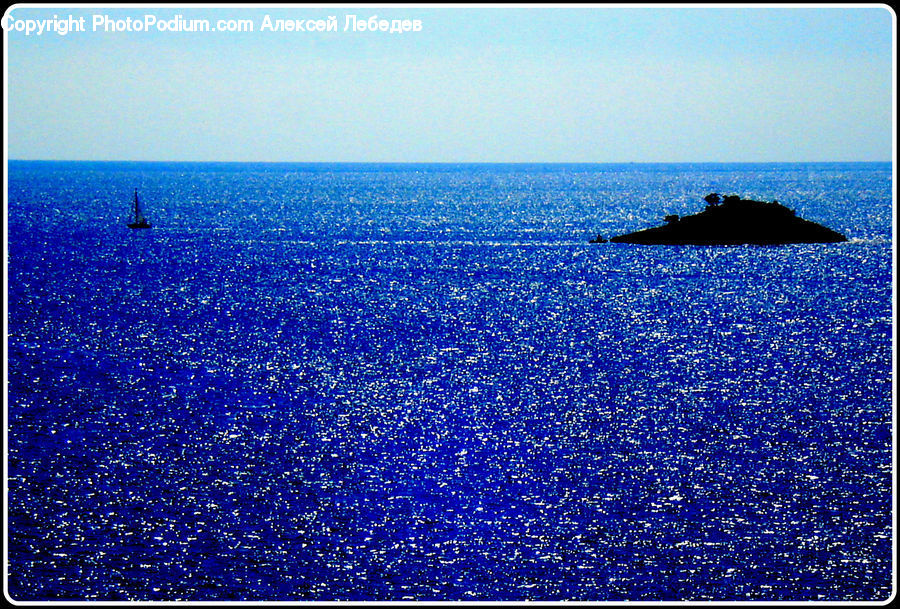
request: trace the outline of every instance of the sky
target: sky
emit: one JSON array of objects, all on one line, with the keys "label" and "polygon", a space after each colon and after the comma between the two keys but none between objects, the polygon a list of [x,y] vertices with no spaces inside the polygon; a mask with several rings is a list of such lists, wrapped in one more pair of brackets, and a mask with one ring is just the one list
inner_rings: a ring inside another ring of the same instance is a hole
[{"label": "sky", "polygon": [[[882,5],[731,6],[451,5],[134,5],[129,8],[22,4],[11,7],[4,18],[7,158],[59,160],[253,161],[308,162],[767,162],[892,161],[893,155],[894,12]],[[250,20],[253,32],[211,31],[93,31],[94,18],[169,21],[180,15],[183,20]],[[336,16],[336,31],[263,31],[264,18],[312,21]],[[419,31],[344,30],[348,14],[359,18],[422,24]],[[25,28],[55,18],[63,21],[85,17],[85,31],[28,33]]]}]

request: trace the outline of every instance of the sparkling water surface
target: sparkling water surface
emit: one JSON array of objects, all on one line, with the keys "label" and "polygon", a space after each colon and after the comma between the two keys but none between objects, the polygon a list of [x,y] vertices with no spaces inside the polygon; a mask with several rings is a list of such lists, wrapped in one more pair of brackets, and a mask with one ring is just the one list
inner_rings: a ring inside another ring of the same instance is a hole
[{"label": "sparkling water surface", "polygon": [[[16,600],[880,600],[891,594],[892,232],[890,164],[659,165],[348,165],[10,162],[8,213],[8,588]],[[710,191],[780,202],[850,237],[849,243],[756,247],[665,247],[586,243],[599,232],[607,237],[661,223],[663,215],[696,213]],[[152,230],[125,228],[134,188],[141,192]]]}]

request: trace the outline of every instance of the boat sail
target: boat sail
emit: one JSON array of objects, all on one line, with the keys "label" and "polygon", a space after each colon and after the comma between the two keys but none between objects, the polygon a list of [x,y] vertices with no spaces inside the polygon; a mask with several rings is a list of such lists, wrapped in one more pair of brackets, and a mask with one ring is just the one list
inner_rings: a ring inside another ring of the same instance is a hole
[{"label": "boat sail", "polygon": [[132,211],[134,217],[134,221],[127,224],[127,226],[132,229],[140,229],[151,228],[151,225],[143,215],[140,205],[137,189],[135,189],[134,194],[133,210]]}]

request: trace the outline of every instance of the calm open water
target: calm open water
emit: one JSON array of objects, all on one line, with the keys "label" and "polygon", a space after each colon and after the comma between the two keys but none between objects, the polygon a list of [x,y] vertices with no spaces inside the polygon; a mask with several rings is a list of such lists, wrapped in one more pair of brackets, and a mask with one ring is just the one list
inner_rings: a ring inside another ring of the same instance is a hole
[{"label": "calm open water", "polygon": [[[17,600],[880,600],[890,596],[892,573],[892,205],[890,164],[662,165],[343,165],[11,162],[9,166],[8,257],[8,588]],[[780,202],[852,238],[845,244],[768,247],[663,247],[586,243],[599,232],[606,237],[659,224],[664,215],[700,212],[710,191]],[[134,232],[125,227],[133,190],[139,188],[154,229]]]}]

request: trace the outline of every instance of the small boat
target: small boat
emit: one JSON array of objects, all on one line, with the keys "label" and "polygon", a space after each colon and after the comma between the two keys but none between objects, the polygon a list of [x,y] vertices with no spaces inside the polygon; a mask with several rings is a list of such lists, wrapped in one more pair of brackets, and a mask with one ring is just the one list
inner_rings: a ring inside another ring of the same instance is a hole
[{"label": "small boat", "polygon": [[151,225],[144,216],[141,210],[137,189],[135,189],[134,194],[133,210],[132,210],[134,221],[127,224],[128,227],[132,229],[147,229],[151,228]]}]

